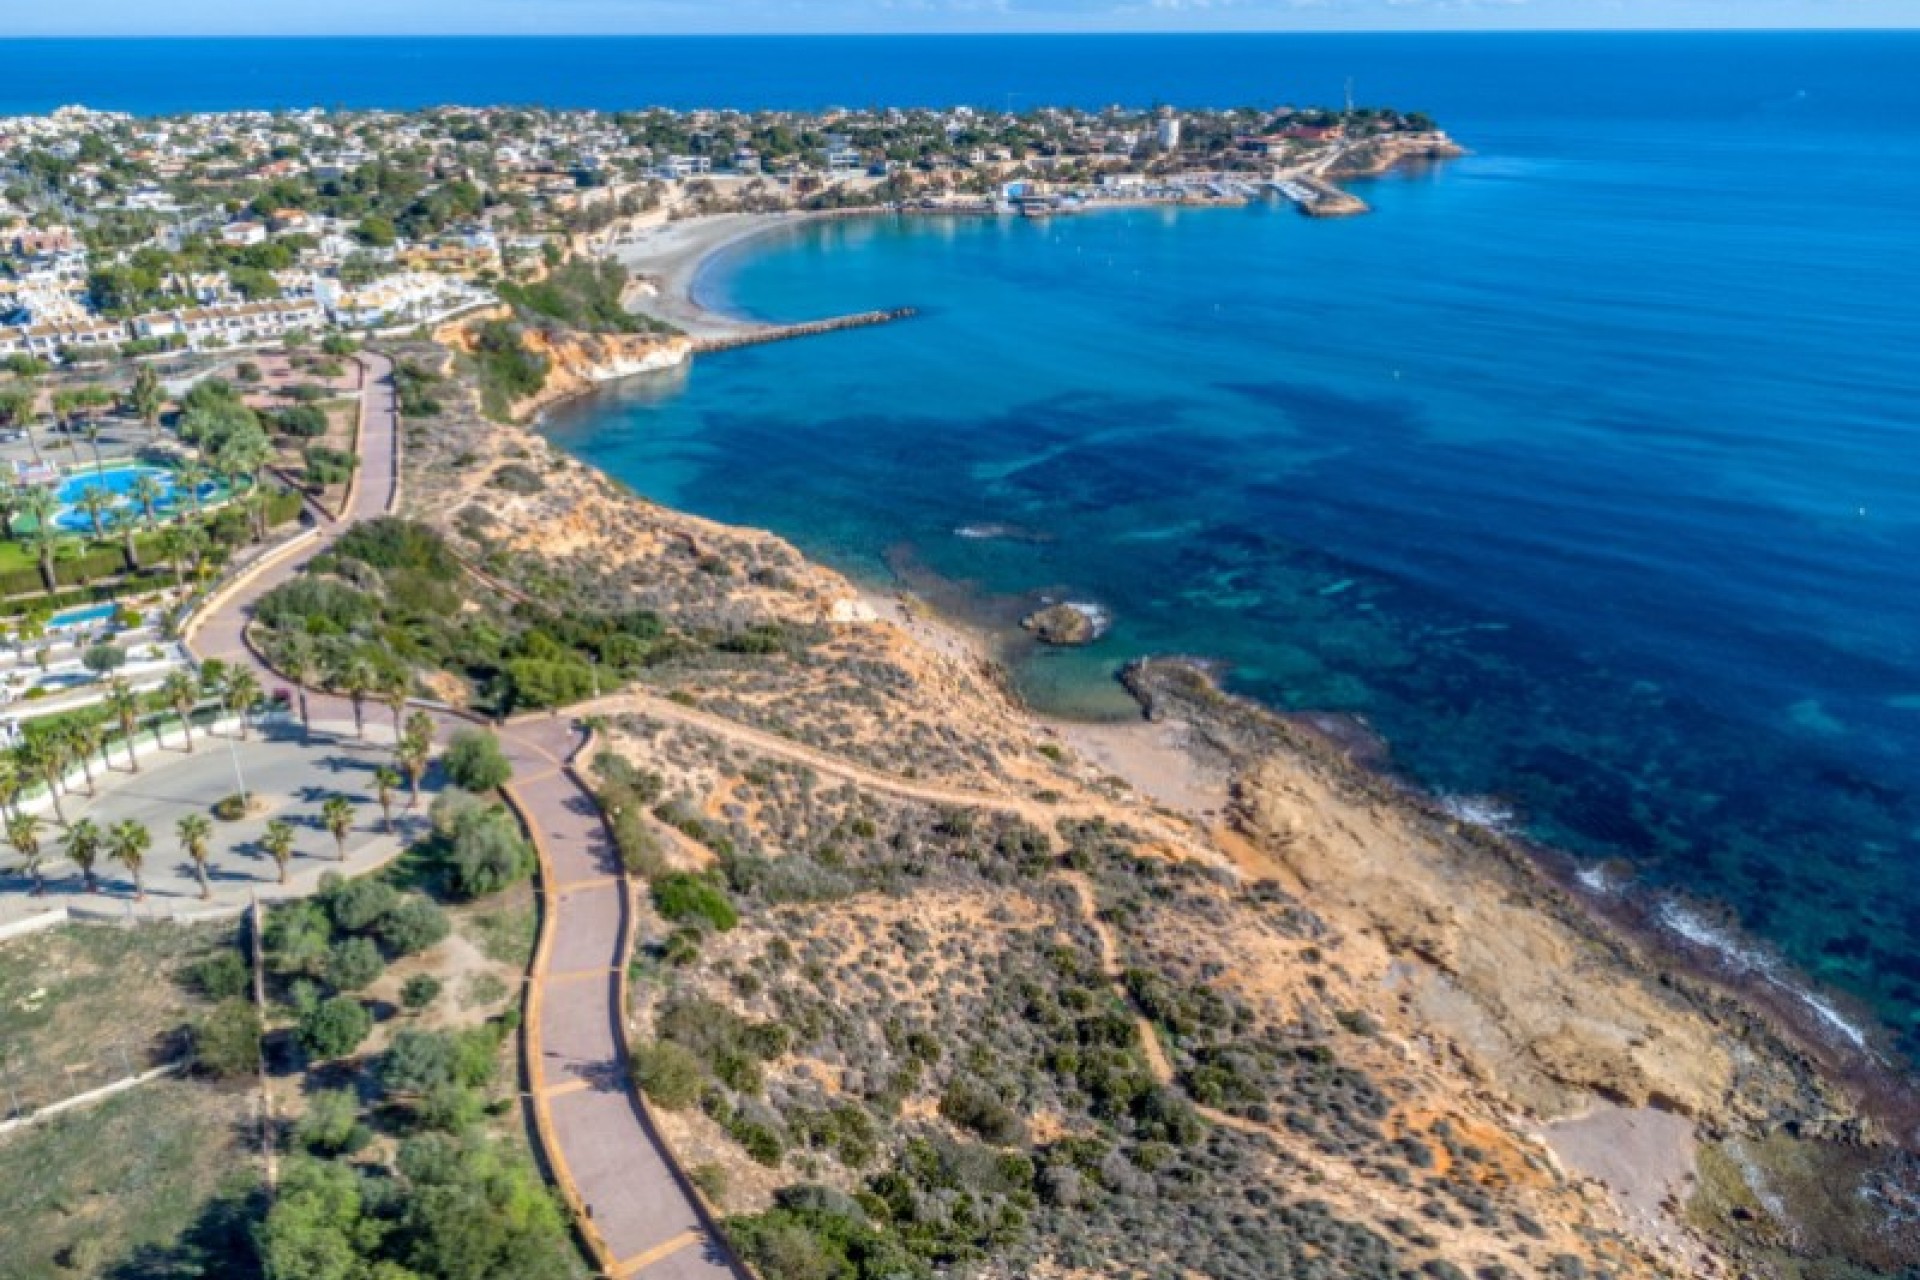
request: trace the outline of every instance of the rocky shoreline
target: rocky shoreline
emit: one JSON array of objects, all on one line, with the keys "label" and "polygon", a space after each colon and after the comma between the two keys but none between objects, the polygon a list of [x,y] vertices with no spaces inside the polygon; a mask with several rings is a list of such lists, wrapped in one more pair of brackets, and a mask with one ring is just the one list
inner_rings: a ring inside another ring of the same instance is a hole
[{"label": "rocky shoreline", "polygon": [[[1744,1203],[1720,1213],[1684,1209],[1724,1180],[1761,1134],[1789,1134],[1791,1161],[1898,1189],[1900,1161],[1920,1147],[1920,1109],[1910,1086],[1871,1046],[1835,1036],[1830,1007],[1776,975],[1731,967],[1662,926],[1651,898],[1594,887],[1567,857],[1469,821],[1392,775],[1389,748],[1352,721],[1275,713],[1224,693],[1203,662],[1159,658],[1130,665],[1122,682],[1144,710],[1142,723],[1100,731],[1039,721],[1018,699],[983,641],[911,604],[898,612],[868,604],[834,575],[807,564],[811,615],[838,632],[895,633],[915,682],[952,692],[955,662],[1006,705],[974,711],[978,688],[943,713],[951,724],[1050,737],[1122,780],[1131,793],[1197,824],[1246,884],[1280,884],[1322,913],[1378,963],[1408,1027],[1438,1038],[1468,1077],[1484,1080],[1489,1106],[1516,1115],[1572,1177],[1592,1179],[1668,1258],[1703,1275],[1766,1260],[1778,1234],[1819,1215],[1793,1194],[1779,1195],[1794,1219],[1760,1228]],[[647,540],[606,545],[598,554],[638,563],[685,538],[701,564],[734,532],[649,506]],[[1070,604],[1031,611],[1027,629],[1040,643],[1081,644],[1096,634],[1095,619]],[[597,542],[587,513],[574,515],[554,536],[519,539],[523,553],[576,555]],[[603,364],[591,359],[534,409],[592,390]],[[1636,1176],[1607,1157],[1628,1140],[1657,1143]],[[1764,1201],[1767,1177],[1788,1186],[1786,1175],[1757,1164],[1740,1178]],[[805,563],[770,534],[751,537]],[[1909,1240],[1895,1254],[1920,1259],[1920,1243]],[[755,608],[783,608],[762,591]]]}]

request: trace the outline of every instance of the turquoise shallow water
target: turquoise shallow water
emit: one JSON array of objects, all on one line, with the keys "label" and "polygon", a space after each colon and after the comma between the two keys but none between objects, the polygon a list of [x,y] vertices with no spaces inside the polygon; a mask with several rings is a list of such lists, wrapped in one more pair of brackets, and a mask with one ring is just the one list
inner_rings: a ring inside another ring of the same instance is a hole
[{"label": "turquoise shallow water", "polygon": [[1917,40],[1697,38],[1674,50],[1629,42],[1494,44],[1426,74],[1420,97],[1477,151],[1471,159],[1369,184],[1375,217],[1321,225],[1280,210],[1110,213],[1045,223],[943,220],[834,224],[759,242],[716,265],[702,287],[750,314],[785,320],[905,303],[926,309],[916,322],[704,359],[685,377],[633,385],[562,416],[559,441],[663,502],[778,532],[852,572],[938,585],[993,616],[1045,595],[1100,603],[1115,623],[1093,649],[1027,659],[1019,678],[1041,705],[1085,712],[1112,708],[1111,670],[1132,655],[1177,651],[1222,659],[1234,688],[1280,706],[1355,712],[1387,737],[1398,768],[1444,795],[1492,798],[1532,834],[1590,859],[1620,859],[1643,887],[1728,905],[1748,932],[1891,1027],[1909,1055],[1920,1040],[1920,592],[1914,588],[1920,541],[1920,141],[1904,123],[1920,98]]}]

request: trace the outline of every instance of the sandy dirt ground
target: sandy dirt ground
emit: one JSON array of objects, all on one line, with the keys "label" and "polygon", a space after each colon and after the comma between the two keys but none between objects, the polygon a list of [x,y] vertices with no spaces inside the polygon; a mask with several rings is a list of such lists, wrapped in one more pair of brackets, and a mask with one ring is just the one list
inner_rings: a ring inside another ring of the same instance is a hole
[{"label": "sandy dirt ground", "polygon": [[1674,1248],[1682,1245],[1672,1214],[1662,1207],[1671,1199],[1683,1203],[1691,1193],[1695,1175],[1696,1134],[1693,1123],[1680,1115],[1655,1109],[1603,1105],[1584,1115],[1547,1126],[1542,1136],[1564,1167],[1573,1173],[1594,1178],[1609,1189],[1633,1227]]}]

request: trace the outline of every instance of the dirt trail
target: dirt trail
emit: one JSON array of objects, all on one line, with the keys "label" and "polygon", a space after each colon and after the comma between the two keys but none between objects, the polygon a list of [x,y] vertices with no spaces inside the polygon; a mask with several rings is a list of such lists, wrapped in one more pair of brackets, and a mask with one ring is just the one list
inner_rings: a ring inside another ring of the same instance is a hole
[{"label": "dirt trail", "polygon": [[[1116,807],[1112,801],[1070,800],[1054,803],[902,778],[863,766],[769,732],[641,690],[634,689],[574,708],[582,716],[629,713],[696,730],[767,755],[807,766],[821,774],[896,798],[942,806],[982,809],[1015,816],[1043,830],[1050,830],[1062,819],[1107,818]],[[1186,832],[1175,828],[1156,816],[1136,813],[1133,817],[1144,831],[1186,856],[1216,865],[1222,858]]]}]

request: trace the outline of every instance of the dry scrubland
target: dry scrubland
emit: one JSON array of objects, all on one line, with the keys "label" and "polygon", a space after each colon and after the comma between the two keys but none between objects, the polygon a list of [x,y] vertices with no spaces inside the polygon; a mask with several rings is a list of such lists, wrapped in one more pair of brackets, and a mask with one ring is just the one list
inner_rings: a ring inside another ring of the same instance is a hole
[{"label": "dry scrubland", "polygon": [[[1277,719],[1222,698],[1191,668],[1155,665],[1136,680],[1158,715],[1187,723],[1208,775],[1232,779],[1226,820],[1215,827],[1143,800],[1011,703],[987,664],[917,643],[893,623],[833,624],[855,592],[772,536],[714,525],[646,503],[522,429],[487,422],[451,393],[408,429],[410,514],[441,527],[475,568],[562,611],[653,610],[666,627],[639,680],[649,696],[610,707],[599,771],[628,861],[649,880],[630,1014],[638,1068],[670,1141],[748,1256],[774,1277],[877,1276],[959,1264],[985,1275],[1853,1275],[1920,1257],[1891,1187],[1902,1158],[1763,1023],[1715,992],[1672,977],[1603,934],[1500,844],[1425,812]],[[1645,1143],[1646,1161],[1606,1159]]]}]

